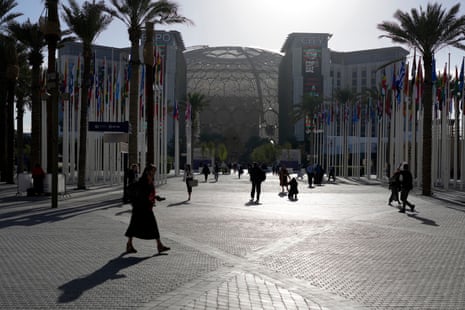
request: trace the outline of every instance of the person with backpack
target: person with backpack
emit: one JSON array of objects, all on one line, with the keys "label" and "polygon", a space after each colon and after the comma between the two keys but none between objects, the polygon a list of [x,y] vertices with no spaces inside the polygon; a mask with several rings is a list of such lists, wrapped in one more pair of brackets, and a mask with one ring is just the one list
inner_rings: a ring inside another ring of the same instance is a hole
[{"label": "person with backpack", "polygon": [[[252,184],[251,193],[251,197],[250,202],[253,202],[256,204],[259,204],[260,197],[261,191],[261,183],[266,180],[266,175],[265,171],[261,168],[257,162],[254,162],[249,172],[250,174],[250,180]],[[256,198],[255,203],[254,200],[255,194],[256,192]]]}]

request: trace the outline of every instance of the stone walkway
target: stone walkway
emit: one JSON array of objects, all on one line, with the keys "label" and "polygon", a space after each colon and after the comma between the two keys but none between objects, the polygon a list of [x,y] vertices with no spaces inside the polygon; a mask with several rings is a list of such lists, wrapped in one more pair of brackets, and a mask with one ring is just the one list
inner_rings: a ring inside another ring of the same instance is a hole
[{"label": "stone walkway", "polygon": [[121,187],[104,186],[85,191],[68,190],[68,196],[60,199],[58,209],[51,209],[49,197],[16,197],[16,187],[0,183],[0,309],[465,309],[465,207],[446,199],[436,199],[412,193],[411,199],[417,206],[416,212],[398,213],[396,208],[387,206],[388,191],[385,187],[344,180],[310,189],[301,181],[298,201],[291,201],[281,194],[277,176],[267,175],[259,205],[249,203],[250,184],[247,176],[226,175],[220,177],[219,182],[201,182],[194,189],[191,201],[187,201],[185,185],[179,177],[169,178],[167,184],[158,187],[158,193],[168,198],[156,206],[155,211],[163,241],[173,249],[164,255],[156,255],[154,242],[135,239],[136,254],[124,255],[125,241],[124,233],[129,221],[131,206],[121,204]]}]

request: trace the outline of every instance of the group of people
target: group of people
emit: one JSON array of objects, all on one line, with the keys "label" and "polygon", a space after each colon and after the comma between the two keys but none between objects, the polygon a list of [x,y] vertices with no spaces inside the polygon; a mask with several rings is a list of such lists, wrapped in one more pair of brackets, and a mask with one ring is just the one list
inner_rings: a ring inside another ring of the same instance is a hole
[{"label": "group of people", "polygon": [[[401,214],[406,212],[406,206],[409,206],[412,213],[415,209],[415,205],[411,203],[407,200],[409,193],[413,187],[413,178],[412,174],[409,169],[409,165],[407,163],[403,163],[403,164],[399,166],[389,180],[389,188],[391,192],[388,202],[388,205],[392,206],[392,202],[395,201],[398,203]],[[399,192],[400,194],[400,200],[399,197]]]},{"label": "group of people", "polygon": [[[324,168],[321,164],[317,163],[318,164],[311,164],[307,165],[306,170],[308,181],[308,187],[312,189],[312,183],[316,185],[321,185],[323,181],[323,179],[325,172],[326,172]],[[328,176],[328,181],[332,180],[330,179],[332,178],[334,182],[335,180],[335,174],[334,167],[331,167]]]},{"label": "group of people", "polygon": [[[155,240],[158,253],[166,252],[171,249],[161,242],[160,235],[156,219],[153,210],[156,202],[165,199],[156,194],[154,178],[157,169],[155,165],[148,165],[144,170],[140,178],[138,178],[138,166],[133,164],[127,173],[127,186],[125,186],[124,199],[131,202],[132,206],[132,212],[129,225],[124,236],[128,238],[126,246],[126,253],[137,253],[133,243],[134,238],[149,240]],[[413,213],[415,206],[407,200],[410,191],[413,187],[413,177],[406,162],[397,169],[390,179],[389,186],[391,193],[388,204],[392,206],[392,202],[397,201],[399,205],[399,212],[405,213],[407,205]],[[251,203],[259,204],[261,192],[261,183],[266,180],[266,170],[255,161],[248,169],[251,184],[250,199]],[[287,191],[289,200],[297,200],[298,188],[298,183],[295,177],[291,177],[288,170],[285,166],[281,166],[278,173],[282,192]],[[186,165],[184,171],[184,175],[183,179],[186,184],[189,201],[191,198],[194,177],[192,169],[190,165]]]}]

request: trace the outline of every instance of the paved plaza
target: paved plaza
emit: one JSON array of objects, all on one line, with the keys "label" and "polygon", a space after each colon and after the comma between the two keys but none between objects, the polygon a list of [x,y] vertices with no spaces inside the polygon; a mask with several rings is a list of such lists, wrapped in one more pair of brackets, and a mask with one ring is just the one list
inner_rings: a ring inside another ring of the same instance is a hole
[{"label": "paved plaza", "polygon": [[86,191],[79,191],[68,188],[68,195],[60,198],[58,209],[52,209],[49,197],[16,196],[16,186],[0,184],[0,309],[317,309],[465,309],[465,206],[447,201],[447,194],[434,198],[421,196],[415,189],[410,199],[417,207],[415,212],[399,213],[397,208],[386,205],[389,193],[386,187],[379,184],[354,182],[346,179],[309,189],[301,180],[297,202],[281,195],[277,176],[267,175],[259,205],[249,203],[250,184],[247,175],[221,175],[217,183],[198,176],[199,186],[194,188],[191,201],[187,201],[186,189],[181,177],[172,177],[156,191],[167,199],[157,204],[155,211],[163,242],[172,249],[164,255],[156,255],[156,242],[136,239],[134,244],[139,253],[124,255],[126,240],[124,236],[130,217],[131,206],[121,202],[122,186],[98,186]]}]

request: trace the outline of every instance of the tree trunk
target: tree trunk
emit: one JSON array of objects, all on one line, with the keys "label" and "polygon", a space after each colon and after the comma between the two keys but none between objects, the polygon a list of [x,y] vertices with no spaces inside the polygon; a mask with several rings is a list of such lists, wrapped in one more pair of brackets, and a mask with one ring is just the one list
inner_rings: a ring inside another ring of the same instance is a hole
[{"label": "tree trunk", "polygon": [[426,196],[431,196],[432,193],[431,188],[431,172],[432,150],[432,108],[433,104],[432,100],[432,56],[428,55],[424,55],[424,67],[425,71],[424,86],[424,92],[422,98],[424,111],[423,120],[424,120],[423,127],[423,148],[422,171],[422,194]]},{"label": "tree trunk", "polygon": [[153,70],[154,72],[153,64],[154,60],[153,35],[153,23],[146,22],[146,40],[144,46],[144,58],[146,77],[145,76],[146,105],[146,109],[145,116],[147,124],[147,133],[146,131],[147,146],[146,161],[148,165],[154,163],[155,158],[154,154],[155,150],[154,135],[154,109]]},{"label": "tree trunk", "polygon": [[16,48],[13,52],[15,62],[7,67],[7,93],[8,91],[7,100],[7,133],[6,156],[6,169],[5,181],[9,184],[14,184],[14,166],[15,162],[14,158],[15,150],[14,146],[15,144],[14,124],[15,114],[14,104],[15,100],[15,91],[17,80],[19,73],[19,66],[17,65],[17,61]]},{"label": "tree trunk", "polygon": [[31,116],[31,149],[29,167],[26,168],[30,172],[35,164],[42,164],[42,157],[41,159],[42,149],[42,102],[40,84],[40,72],[41,74],[40,64],[32,64],[31,89],[32,89],[31,100],[32,107]]},{"label": "tree trunk", "polygon": [[24,98],[22,97],[18,97],[16,106],[17,112],[17,134],[16,132],[17,140],[17,173],[22,173],[24,170],[24,152],[23,127],[24,105]]},{"label": "tree trunk", "polygon": [[130,85],[129,112],[130,134],[129,133],[128,159],[130,164],[139,163],[138,156],[138,113],[139,81],[139,67],[140,63],[139,50],[139,38],[131,40],[131,58],[130,62],[131,70]]},{"label": "tree trunk", "polygon": [[87,143],[88,121],[88,88],[92,85],[89,85],[90,76],[90,72],[92,52],[90,43],[83,46],[84,65],[83,76],[82,74],[81,83],[82,91],[81,91],[80,114],[79,152],[78,159],[78,178],[77,189],[86,189],[86,163]]},{"label": "tree trunk", "polygon": [[5,72],[6,68],[2,68],[0,75],[0,84],[3,87],[0,87],[0,181],[5,181],[6,157],[6,145],[7,141],[6,128],[7,123],[6,119],[7,101],[6,99],[7,95]]}]

